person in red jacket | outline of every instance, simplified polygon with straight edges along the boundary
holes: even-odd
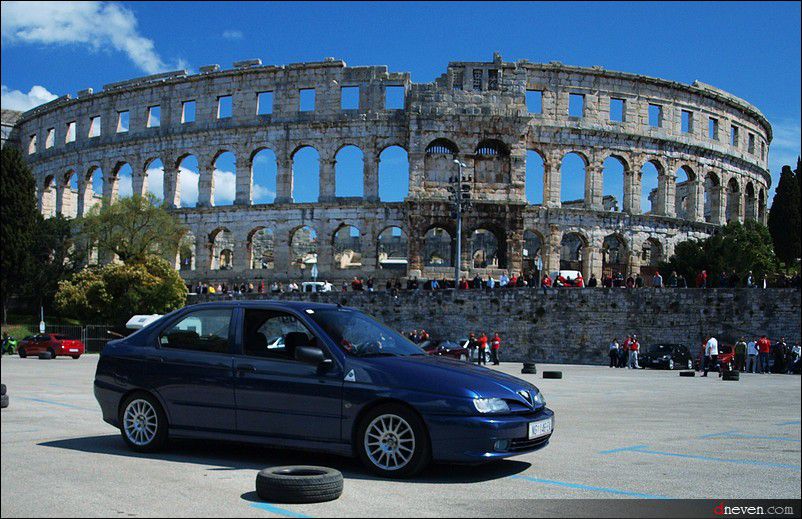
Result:
[[[491,354],[493,365],[499,365],[499,353],[501,340],[498,332],[495,333],[491,341]]]
[[[486,350],[488,342],[488,338],[486,334],[482,332],[478,339],[478,351],[477,364],[479,365],[486,364]]]
[[[757,342],[758,354],[758,369],[760,373],[769,373],[769,354],[771,346],[770,342],[766,335],[762,335]]]

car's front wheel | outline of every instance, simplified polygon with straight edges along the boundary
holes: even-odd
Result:
[[[431,454],[429,440],[425,425],[421,419],[407,407],[397,404],[385,404],[372,409],[361,421],[356,446],[360,459],[372,472],[385,477],[403,477],[415,475],[425,468],[431,460]]]
[[[20,348],[17,353],[20,358],[26,358],[27,354],[26,350],[24,348]]]
[[[127,398],[121,409],[119,422],[122,436],[127,445],[133,450],[140,452],[153,452],[162,448],[166,442],[168,426],[166,416],[159,403],[150,395],[143,393],[136,393]]]

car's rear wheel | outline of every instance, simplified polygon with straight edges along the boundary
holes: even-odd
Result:
[[[73,355],[72,358],[77,360],[78,358],[79,360],[80,355]]]
[[[385,477],[404,477],[417,474],[427,466],[431,459],[430,445],[425,425],[413,411],[399,404],[388,404],[379,406],[372,410],[362,419],[357,439],[356,446],[361,460],[372,472]]]
[[[47,350],[50,354],[52,359],[55,359],[57,356],[55,351],[51,348]]]
[[[670,370],[674,370],[674,368],[675,368],[673,359],[669,359],[668,368]]]
[[[18,350],[18,354],[20,358],[26,358],[27,354],[26,350],[23,348],[22,348]]]
[[[693,370],[694,368],[693,362],[690,358],[687,363],[687,367],[689,370]]]
[[[168,427],[166,416],[158,402],[151,396],[144,393],[137,393],[127,398],[121,409],[119,420],[121,433],[126,444],[133,450],[140,452],[152,452],[160,449],[166,444]]]

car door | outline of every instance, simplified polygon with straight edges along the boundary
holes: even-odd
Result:
[[[241,354],[235,360],[235,387],[237,431],[242,434],[321,441],[341,441],[341,434],[343,373],[335,361],[327,372],[320,372],[317,365],[295,360],[294,349],[300,346],[318,346],[328,355],[325,345],[310,330],[298,315],[278,309],[259,309],[243,308]]]
[[[157,346],[146,355],[146,371],[154,389],[166,404],[171,428],[204,431],[234,432],[235,428],[235,418],[232,347],[235,329],[232,306],[198,309],[182,315],[170,323],[159,333]]]

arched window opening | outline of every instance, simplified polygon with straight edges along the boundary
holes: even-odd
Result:
[[[526,157],[526,167],[525,190],[527,202],[531,204],[540,205],[544,203],[544,181],[545,167],[543,157],[539,152],[532,150],[528,150]]]
[[[252,167],[252,204],[264,204],[273,203],[275,199],[277,190],[277,160],[274,152],[269,149],[262,149],[253,155],[251,169]]]
[[[449,182],[450,178],[457,175],[458,168],[454,161],[458,155],[458,149],[454,143],[446,139],[435,139],[426,149],[424,160],[425,179],[429,181],[438,182]]]
[[[191,231],[187,231],[181,239],[179,245],[178,255],[179,269],[181,271],[190,271],[195,270],[195,250],[196,240],[195,236]]]
[[[229,151],[224,151],[217,156],[213,164],[213,194],[214,206],[220,206],[233,205],[236,194],[236,160],[234,154]]]
[[[540,277],[544,266],[542,256],[542,240],[539,234],[530,230],[524,230],[524,241],[522,253],[523,261],[523,270],[526,275],[534,274],[535,276]]]
[[[318,253],[318,236],[316,231],[312,228],[308,226],[303,226],[294,231],[291,236],[290,245],[291,260],[294,267],[298,269],[302,272],[306,269],[311,269],[313,265],[317,265]]]
[[[379,168],[379,197],[381,201],[394,202],[403,201],[408,194],[409,190],[409,162],[408,155],[405,149],[399,146],[390,146],[382,151],[380,155]]]
[[[296,151],[292,157],[292,163],[293,183],[292,196],[295,203],[310,203],[318,201],[320,192],[319,163],[319,154],[317,150],[309,146],[304,146]]]
[[[560,270],[571,270],[583,272],[584,262],[583,248],[585,247],[585,241],[583,237],[577,233],[572,232],[564,234],[561,241],[560,262]]]
[[[351,144],[340,149],[336,155],[335,174],[335,197],[362,197],[364,193],[364,155],[361,149]]]
[[[394,227],[385,228],[379,235],[377,245],[377,265],[379,269],[391,271],[400,275],[405,275],[408,263],[408,242],[407,237],[403,230],[399,227]]]
[[[422,250],[423,261],[425,266],[438,267],[449,267],[453,266],[452,258],[453,256],[453,239],[449,232],[443,228],[435,227],[427,231],[424,237],[424,242]]]
[[[587,161],[581,155],[575,152],[572,152],[565,155],[562,160],[560,165],[561,187],[561,206],[568,208],[581,208],[585,207],[585,183]]]
[[[249,263],[251,269],[274,269],[274,237],[272,229],[262,228],[258,228],[249,234],[248,248],[250,253],[250,259]]]
[[[615,277],[619,274],[626,276],[628,272],[628,252],[624,241],[618,234],[612,234],[605,237],[602,246],[602,275]]]
[[[159,203],[164,199],[164,167],[161,159],[157,158],[147,164],[144,172],[146,187],[145,192],[153,195]]]
[[[602,177],[603,195],[602,204],[605,211],[617,212],[623,210],[626,163],[620,158],[616,156],[611,156],[606,159],[603,164]]]
[[[197,158],[192,155],[187,155],[180,160],[178,164],[179,173],[178,176],[178,184],[180,191],[180,207],[196,207],[197,205],[199,190],[199,178],[200,178]]]
[[[640,170],[641,190],[641,205],[640,207],[642,214],[651,214],[656,210],[660,172],[656,164],[650,161],[645,163]]]
[[[234,243],[233,235],[227,228],[221,228],[214,231],[210,236],[210,240],[212,243],[212,253],[211,270],[232,270],[234,259],[233,255]]]
[[[344,225],[335,232],[333,239],[333,248],[335,265],[337,269],[350,269],[362,267],[362,248],[361,237],[359,229],[354,226]]]

